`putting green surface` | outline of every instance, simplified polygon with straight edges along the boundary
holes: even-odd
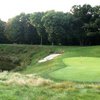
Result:
[[[50,74],[51,77],[55,79],[62,80],[72,81],[87,82],[100,82],[100,58],[92,57],[69,57],[71,58],[67,58],[63,59],[63,61],[66,66],[67,67],[65,67],[61,69],[59,69],[51,73]]]

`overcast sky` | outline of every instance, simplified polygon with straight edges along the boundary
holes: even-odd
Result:
[[[80,5],[78,4],[82,5],[85,4],[89,4],[93,6],[98,5],[100,5],[100,0],[0,0],[0,16],[1,20],[7,21],[8,19],[13,17],[21,13],[21,12],[30,13],[40,11],[54,10],[59,11],[63,11],[65,12],[70,11],[71,7],[74,5]]]

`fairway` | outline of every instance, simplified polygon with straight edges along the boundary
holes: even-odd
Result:
[[[100,58],[92,57],[69,57],[71,58],[67,58],[63,59],[63,61],[66,66],[65,68],[59,69],[51,73],[50,74],[51,77],[55,79],[62,80],[72,81],[87,82],[100,82]]]

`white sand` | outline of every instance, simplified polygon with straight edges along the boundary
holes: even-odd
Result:
[[[46,57],[38,61],[38,63],[47,62],[45,61],[51,60],[60,55],[62,54],[51,54]]]

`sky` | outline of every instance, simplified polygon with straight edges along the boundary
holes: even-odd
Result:
[[[23,12],[28,13],[38,12],[39,10],[39,12],[44,11],[50,10],[61,11],[66,12],[70,11],[71,7],[74,5],[79,5],[79,4],[81,5],[86,4],[90,4],[92,6],[100,5],[100,0],[0,0],[0,19],[4,21],[6,21],[10,18],[15,17],[17,15],[18,15]]]

